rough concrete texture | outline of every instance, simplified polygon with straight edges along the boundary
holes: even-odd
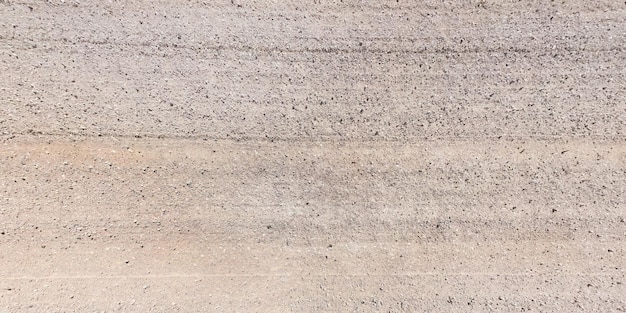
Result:
[[[626,312],[626,32],[626,4],[622,1],[356,1],[290,1],[190,1],[0,0],[0,312]]]

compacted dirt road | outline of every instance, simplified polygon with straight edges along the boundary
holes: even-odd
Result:
[[[0,312],[626,312],[626,4],[622,1],[293,1],[151,1],[1,0],[0,5]]]

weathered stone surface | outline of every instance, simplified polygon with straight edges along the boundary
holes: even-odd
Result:
[[[613,1],[524,2],[510,1],[388,1],[365,3],[358,1],[12,1],[0,1],[0,309],[9,312],[505,312],[617,312],[626,310],[626,206],[624,194],[626,187],[626,3]]]

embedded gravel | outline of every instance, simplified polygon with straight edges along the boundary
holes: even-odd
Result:
[[[0,312],[626,312],[626,197],[626,4],[622,1],[375,1],[186,1],[0,0]]]

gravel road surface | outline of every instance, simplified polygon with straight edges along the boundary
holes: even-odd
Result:
[[[448,1],[266,0],[190,1],[0,0],[0,312],[626,312],[626,4],[622,1]]]

